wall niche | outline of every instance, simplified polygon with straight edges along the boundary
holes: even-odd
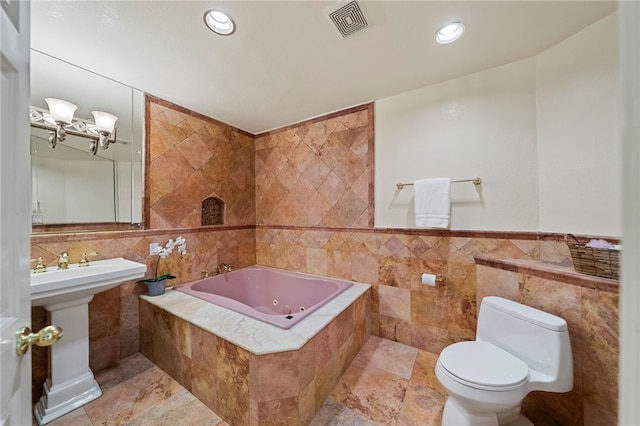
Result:
[[[214,225],[222,225],[224,222],[224,208],[225,204],[224,201],[216,197],[209,197],[202,201],[201,226]]]

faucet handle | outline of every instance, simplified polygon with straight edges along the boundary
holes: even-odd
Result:
[[[84,252],[82,253],[82,257],[79,263],[79,267],[89,266],[89,260],[86,258],[89,256],[95,256],[98,254],[95,252],[88,253]]]
[[[62,251],[58,256],[58,269],[68,269],[69,253],[66,251]]]
[[[41,257],[36,258],[38,259],[31,259],[31,262],[37,262],[37,263],[33,269],[34,273],[37,273],[46,272],[46,267],[44,264],[44,259]]]

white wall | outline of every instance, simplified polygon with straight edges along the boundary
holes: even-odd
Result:
[[[375,102],[375,158],[375,223],[377,227],[415,227],[413,197],[413,186],[398,191],[394,184],[422,178],[447,177],[454,179],[482,178],[483,184],[477,187],[470,183],[451,184],[451,229],[530,230],[538,224],[537,171],[535,140],[535,79],[533,58],[406,93]]]
[[[397,191],[394,184],[422,178],[447,176],[453,179],[482,178],[484,183],[478,189],[469,183],[452,184],[451,229],[569,232],[602,235],[620,235],[620,220],[616,214],[603,217],[604,207],[620,212],[619,145],[617,130],[617,48],[615,16],[611,15],[535,57],[377,101],[375,105],[375,223],[377,227],[415,227],[412,187]],[[582,182],[576,183],[576,174]]]
[[[540,193],[540,229],[544,231],[582,233],[621,236],[622,170],[621,140],[618,121],[620,98],[619,94],[617,28],[617,14],[611,14],[572,37],[537,56],[537,135]]]

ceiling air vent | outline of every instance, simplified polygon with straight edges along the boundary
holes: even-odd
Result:
[[[329,18],[334,25],[339,34],[344,38],[368,26],[368,25],[360,7],[356,1],[346,1],[342,0],[323,10],[323,11]]]

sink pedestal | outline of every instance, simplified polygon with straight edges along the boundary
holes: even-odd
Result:
[[[121,258],[93,261],[89,264],[69,264],[68,269],[60,270],[49,269],[45,272],[34,271],[31,275],[31,306],[43,306],[48,312],[50,323],[63,329],[62,337],[49,349],[49,377],[45,383],[42,397],[34,408],[34,416],[41,426],[99,397],[102,393],[89,367],[89,325],[88,304],[95,294],[114,288],[124,282],[143,277],[147,269],[146,265]]]
[[[49,313],[50,324],[55,324],[63,329],[63,337],[54,345],[49,348],[49,365],[50,377],[45,381],[43,395],[35,407],[34,412],[38,424],[43,425],[101,396],[102,392],[89,367],[89,354],[88,303],[94,297],[91,295],[71,302],[43,306]]]

